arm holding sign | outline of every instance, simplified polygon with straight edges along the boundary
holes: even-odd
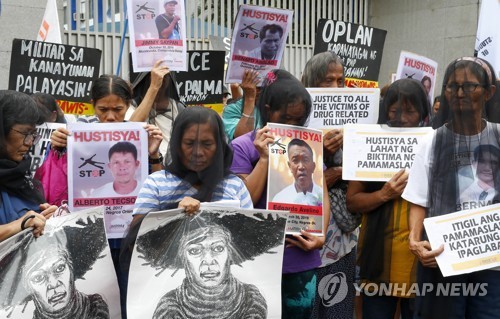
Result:
[[[178,206],[179,208],[183,208],[185,213],[188,215],[194,215],[200,208],[200,201],[188,196],[186,196],[180,201]]]
[[[0,225],[0,242],[14,235],[27,228],[33,228],[33,234],[36,238],[43,234],[46,218],[41,214],[36,213],[33,211],[28,211],[24,216],[16,220],[4,225]]]
[[[151,110],[153,106],[159,91],[162,86],[165,75],[169,74],[170,72],[169,68],[164,65],[160,65],[164,62],[160,60],[155,63],[151,72],[151,82],[149,87],[143,99],[140,104],[134,112],[130,118],[130,122],[143,122],[147,121]]]
[[[244,134],[251,131],[254,127],[254,120],[255,116],[254,111],[256,101],[257,93],[257,86],[256,86],[259,81],[258,77],[259,73],[253,70],[245,70],[242,81],[241,86],[243,90],[244,94],[244,100],[241,117],[235,129],[234,134],[234,138],[235,138]]]
[[[67,144],[67,138],[70,134],[70,132],[65,128],[59,127],[61,128],[58,128],[54,131],[53,132],[51,136],[51,148],[53,148],[60,151],[66,148]]]
[[[327,156],[331,156],[339,151],[343,144],[343,130],[334,129],[325,134],[323,140],[323,144],[324,154]],[[324,177],[326,181],[327,186],[330,188],[342,179],[342,166],[334,166],[332,167],[328,167],[324,172]]]
[[[162,170],[163,168],[163,159],[162,155],[159,151],[160,144],[163,140],[163,135],[160,129],[154,125],[148,124],[144,126],[148,134],[148,156],[149,162],[151,166],[151,171],[150,173]]]
[[[289,238],[285,238],[285,242],[288,244],[288,247],[292,246],[296,246],[300,248],[305,251],[311,251],[317,249],[321,249],[325,242],[325,238],[328,228],[330,221],[330,202],[325,180],[323,180],[323,204],[324,202],[323,211],[323,236],[317,236],[310,233],[305,230],[301,230],[301,234],[297,234],[291,235],[296,239]]]
[[[269,133],[269,129],[267,126],[256,131],[253,145],[259,156],[255,164],[250,157],[249,150],[244,148],[244,142],[240,143],[247,136],[245,135],[233,141],[232,145],[234,150],[235,155],[233,160],[232,171],[239,175],[243,180],[250,194],[253,204],[257,204],[266,188],[269,158],[268,145],[274,141],[274,137]],[[244,163],[238,163],[238,167],[235,167],[235,161],[244,161]]]
[[[347,207],[349,211],[364,213],[370,213],[383,204],[389,201],[400,197],[408,181],[408,173],[403,169],[398,172],[387,182],[384,185],[380,190],[373,192],[367,193],[365,183],[358,181],[350,181],[346,197]]]
[[[227,105],[223,110],[222,117],[224,123],[225,131],[229,139],[231,140],[253,130],[254,128],[255,118],[254,109],[257,96],[257,90],[256,86],[258,73],[254,71],[250,71],[246,70],[243,77],[243,81],[241,85],[244,91],[244,96],[243,100],[239,99]]]
[[[334,129],[325,134],[323,141],[323,145],[325,153],[325,155],[333,155],[342,147],[343,143],[343,130],[338,129]]]
[[[441,245],[438,249],[432,250],[430,243],[426,240],[422,240],[423,228],[423,221],[425,217],[425,208],[419,205],[411,204],[409,220],[410,233],[409,236],[409,248],[412,253],[419,259],[423,266],[433,268],[437,267],[437,263],[435,257],[441,254],[444,250],[444,245]]]
[[[240,89],[240,85],[237,83],[231,83],[230,86],[231,94],[231,98],[234,100],[238,99],[242,97],[242,94]]]

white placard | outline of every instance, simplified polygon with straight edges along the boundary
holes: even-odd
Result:
[[[379,113],[379,107],[380,89],[376,88],[372,89],[368,88],[306,88],[311,96],[313,106],[308,126],[315,129],[330,130],[336,128],[341,128],[346,124],[377,124]]]
[[[444,243],[444,251],[436,259],[443,276],[457,275],[496,267],[500,266],[500,203],[488,206],[424,219],[424,226],[432,248],[435,249]]]
[[[428,127],[420,128],[400,128],[388,127],[387,125],[349,124],[344,127],[343,162],[343,168],[342,179],[347,180],[374,181],[387,181],[396,173],[402,169],[408,169],[411,167],[419,142],[434,130]]]

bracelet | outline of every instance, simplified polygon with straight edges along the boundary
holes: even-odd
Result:
[[[164,159],[161,153],[159,153],[159,157],[155,159],[149,158],[148,159],[149,164],[153,165],[162,163]]]
[[[31,219],[36,218],[36,215],[31,215],[24,217],[24,218],[21,223],[21,230],[25,230],[26,228],[26,223]]]
[[[248,115],[243,112],[242,111],[242,116],[248,118],[254,118],[254,116],[252,115]]]

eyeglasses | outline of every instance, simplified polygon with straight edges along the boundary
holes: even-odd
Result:
[[[451,83],[444,85],[444,87],[447,92],[456,93],[461,88],[464,93],[469,93],[474,92],[477,88],[482,86],[482,84],[478,83],[468,82],[466,82],[462,84],[461,85],[457,83]]]
[[[14,129],[10,129],[24,136],[23,144],[26,145],[30,145],[31,142],[33,145],[37,144],[40,140],[42,136],[38,134],[38,132],[37,131],[29,133],[22,132]]]

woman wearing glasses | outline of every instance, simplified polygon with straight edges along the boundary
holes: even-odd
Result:
[[[416,259],[408,249],[407,239],[409,234],[408,219],[410,204],[400,197],[407,183],[408,173],[403,169],[397,173],[387,182],[372,182],[350,181],[347,191],[347,206],[349,211],[363,213],[363,217],[358,246],[358,254],[357,263],[360,268],[360,277],[363,283],[372,286],[380,283],[395,288],[383,294],[374,294],[370,291],[364,291],[362,296],[363,318],[393,318],[399,303],[403,319],[412,318],[412,304],[414,295],[409,291],[411,284],[415,283],[416,269]],[[381,117],[378,122],[393,127],[417,127],[422,126],[427,115],[429,107],[427,93],[418,81],[411,79],[401,79],[393,83],[388,89],[381,105]]]
[[[33,227],[35,236],[41,235],[45,224],[45,220],[51,216],[57,208],[46,203],[40,187],[31,177],[30,169],[31,159],[28,152],[32,145],[36,144],[40,138],[36,131],[36,125],[43,122],[44,116],[40,111],[33,99],[24,93],[2,90],[0,94],[0,214],[0,242],[26,228]]]
[[[431,248],[423,227],[423,218],[443,215],[470,208],[486,206],[500,202],[499,172],[492,163],[499,163],[495,157],[500,144],[500,127],[485,120],[485,106],[495,92],[495,74],[486,62],[478,58],[463,57],[456,60],[449,64],[444,75],[441,105],[439,112],[440,118],[444,124],[423,142],[420,150],[417,154],[410,172],[409,180],[402,197],[411,203],[409,223],[410,228],[409,248],[419,261],[417,279],[421,289],[425,285],[432,284],[433,290],[416,298],[415,318],[497,318],[500,311],[500,272],[491,269],[455,276],[443,277],[434,258],[447,249],[443,246]],[[468,189],[474,186],[492,194],[481,196],[481,192],[474,198],[470,196]],[[436,292],[437,287],[446,287],[451,285],[460,286],[450,294]],[[480,286],[486,287],[482,294],[472,294],[467,289]],[[496,222],[490,223],[490,227],[498,226]]]

